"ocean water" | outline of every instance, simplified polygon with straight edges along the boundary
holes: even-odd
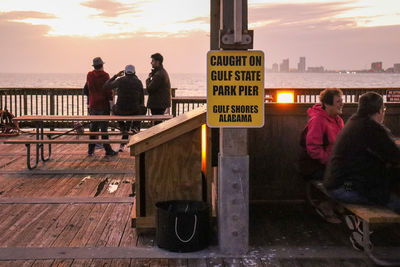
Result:
[[[400,74],[386,74],[364,73],[350,74],[328,73],[266,73],[265,78],[265,88],[321,88],[328,87],[351,88],[388,87],[400,87]],[[29,74],[17,73],[0,73],[0,88],[25,87],[56,88],[79,88],[83,87],[86,77],[86,73],[33,73]],[[177,88],[176,92],[177,96],[206,96],[207,79],[206,74],[180,74],[170,73],[170,78],[172,87]],[[148,74],[138,74],[138,77],[144,82]]]

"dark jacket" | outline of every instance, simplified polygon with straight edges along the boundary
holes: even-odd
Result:
[[[394,182],[388,175],[388,164],[398,165],[400,162],[400,151],[387,128],[368,117],[355,114],[347,122],[337,138],[325,175],[324,185],[328,190],[332,190],[342,186],[350,190],[354,190],[374,203],[381,204],[387,203]]]
[[[135,74],[129,74],[124,76],[117,79],[116,80],[117,76],[114,76],[110,79],[103,85],[105,90],[117,89],[117,93],[118,97],[115,107],[116,115],[138,115],[140,112],[140,107],[144,107],[144,92],[142,83]]]
[[[87,74],[87,79],[86,83],[88,88],[89,94],[89,108],[93,110],[100,111],[104,111],[109,112],[110,110],[109,101],[112,100],[112,91],[106,91],[103,87],[106,81],[110,78],[108,73],[101,70],[93,70]]]
[[[146,85],[149,96],[148,98],[147,105],[148,108],[167,108],[171,106],[171,87],[169,77],[167,71],[161,66],[156,68],[151,72],[150,76],[146,81]]]

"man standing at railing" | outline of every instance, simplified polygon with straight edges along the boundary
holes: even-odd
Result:
[[[171,107],[171,88],[169,76],[167,72],[163,66],[163,57],[160,53],[156,53],[151,55],[152,61],[151,59],[152,70],[149,76],[146,80],[146,84],[147,90],[149,95],[147,103],[147,107],[150,108],[152,115],[163,115],[167,108]],[[156,121],[155,124],[161,123],[161,121]]]
[[[93,58],[93,64],[94,70],[87,73],[87,82],[89,94],[89,115],[110,115],[110,108],[109,101],[112,100],[112,90],[105,90],[103,87],[105,83],[110,77],[108,73],[104,71],[103,66],[104,63],[100,57]],[[100,128],[102,132],[107,132],[108,122],[92,122],[90,126],[90,132],[97,132]],[[106,156],[113,156],[117,154],[112,148],[110,144],[104,144],[104,148],[106,152]],[[95,148],[95,144],[89,144],[88,149],[88,155],[92,156]],[[102,139],[108,139],[108,135],[102,135]],[[90,139],[96,139],[98,136],[90,136]]]

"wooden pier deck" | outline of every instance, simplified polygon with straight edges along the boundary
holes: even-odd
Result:
[[[154,233],[139,234],[131,226],[130,218],[134,197],[132,189],[135,183],[134,158],[125,151],[114,157],[104,157],[104,150],[96,150],[95,156],[87,157],[87,145],[54,145],[51,160],[45,163],[40,162],[38,168],[32,171],[27,170],[25,145],[0,145],[0,266],[374,266],[363,253],[352,249],[345,226],[328,224],[323,221],[302,203],[265,203],[252,205],[250,217],[250,253],[242,256],[232,256],[220,255],[215,244],[206,250],[194,253],[171,253],[157,248],[154,243]],[[380,228],[374,240],[377,245],[391,246],[400,244],[400,228]],[[63,138],[77,138],[72,135]]]

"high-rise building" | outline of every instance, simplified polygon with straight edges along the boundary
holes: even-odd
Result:
[[[308,67],[308,72],[311,72],[320,73],[324,72],[324,67],[322,66],[318,67]]]
[[[400,63],[396,63],[395,65],[394,63],[394,72],[396,73],[400,73]]]
[[[272,66],[272,72],[278,72],[279,71],[279,67],[278,63],[274,63]]]
[[[289,72],[289,59],[284,59],[280,65],[280,72]]]
[[[306,70],[306,58],[304,57],[300,57],[298,65],[298,72],[305,72]]]
[[[371,71],[374,72],[383,72],[383,69],[382,62],[373,62],[371,65]]]

